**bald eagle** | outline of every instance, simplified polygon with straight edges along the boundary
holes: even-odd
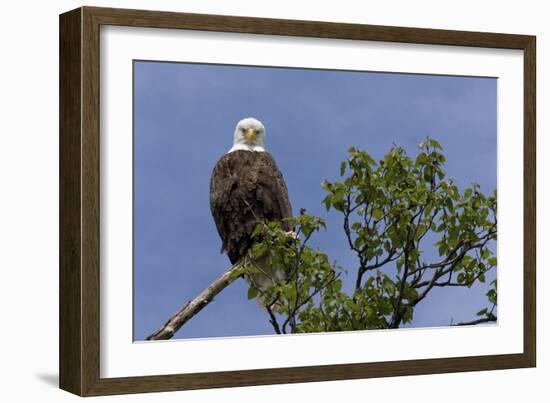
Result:
[[[291,233],[292,228],[284,218],[293,216],[286,184],[273,158],[264,148],[265,128],[261,122],[253,118],[246,118],[237,123],[234,133],[234,142],[232,148],[217,161],[212,173],[210,183],[210,207],[222,244],[221,252],[226,252],[232,264],[236,263],[247,254],[248,249],[252,246],[252,234],[258,222],[265,221],[279,221],[284,230]],[[261,290],[273,284],[274,279],[281,280],[285,278],[284,270],[277,268],[264,268],[264,274],[258,274],[246,279]]]

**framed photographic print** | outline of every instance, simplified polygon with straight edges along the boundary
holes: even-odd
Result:
[[[82,396],[531,367],[536,365],[535,282],[535,36],[84,7],[60,15],[60,388]]]

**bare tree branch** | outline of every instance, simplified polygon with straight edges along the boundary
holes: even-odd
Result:
[[[243,262],[239,261],[225,272],[217,279],[213,282],[196,297],[184,305],[158,330],[154,333],[148,336],[146,340],[166,340],[171,339],[180,328],[214,299],[213,298],[240,276],[232,276],[234,272],[243,267]]]

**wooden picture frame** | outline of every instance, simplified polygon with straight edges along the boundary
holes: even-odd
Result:
[[[102,395],[319,381],[533,367],[536,363],[536,289],[535,285],[536,183],[535,119],[536,103],[536,42],[534,36],[319,22],[103,8],[82,7],[60,15],[60,304],[60,388],[81,396]],[[308,37],[508,49],[518,49],[524,51],[524,131],[523,135],[524,181],[524,226],[523,353],[495,355],[281,368],[114,378],[100,378],[100,284],[99,269],[100,225],[99,119],[100,29],[101,25],[109,25]]]

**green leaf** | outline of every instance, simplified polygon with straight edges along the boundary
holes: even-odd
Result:
[[[330,209],[332,205],[332,199],[331,195],[327,195],[324,199],[323,201],[325,205],[327,211],[330,210]]]
[[[252,246],[252,253],[254,257],[258,258],[262,256],[266,250],[267,248],[265,244],[261,243],[257,243]]]
[[[256,297],[258,293],[258,291],[254,286],[250,286],[248,290],[247,296],[248,300],[250,300]]]
[[[364,243],[364,238],[362,236],[358,236],[355,240],[353,244],[355,249],[360,249]]]
[[[286,284],[283,288],[283,292],[290,305],[294,305],[296,303],[297,293],[296,288],[292,285],[294,284]]]
[[[451,213],[453,212],[453,206],[452,199],[449,197],[448,196],[445,200],[445,205],[448,211]]]
[[[343,176],[345,172],[347,165],[347,161],[342,161],[340,168],[340,176]]]
[[[428,142],[429,142],[429,145],[435,148],[442,150],[442,147],[439,142],[435,140],[430,138]]]
[[[381,209],[377,208],[375,208],[372,213],[372,217],[376,220],[378,220],[382,218],[383,216],[383,211]]]
[[[487,314],[488,313],[488,309],[486,308],[483,309],[475,314],[478,316],[483,316]]]
[[[451,227],[449,230],[449,243],[453,245],[457,242],[458,237],[459,233],[459,229],[456,227]]]
[[[428,166],[424,168],[424,180],[427,182],[431,182],[433,177],[432,167]]]
[[[427,157],[426,153],[422,152],[417,156],[416,163],[418,165],[424,165],[427,161]]]

